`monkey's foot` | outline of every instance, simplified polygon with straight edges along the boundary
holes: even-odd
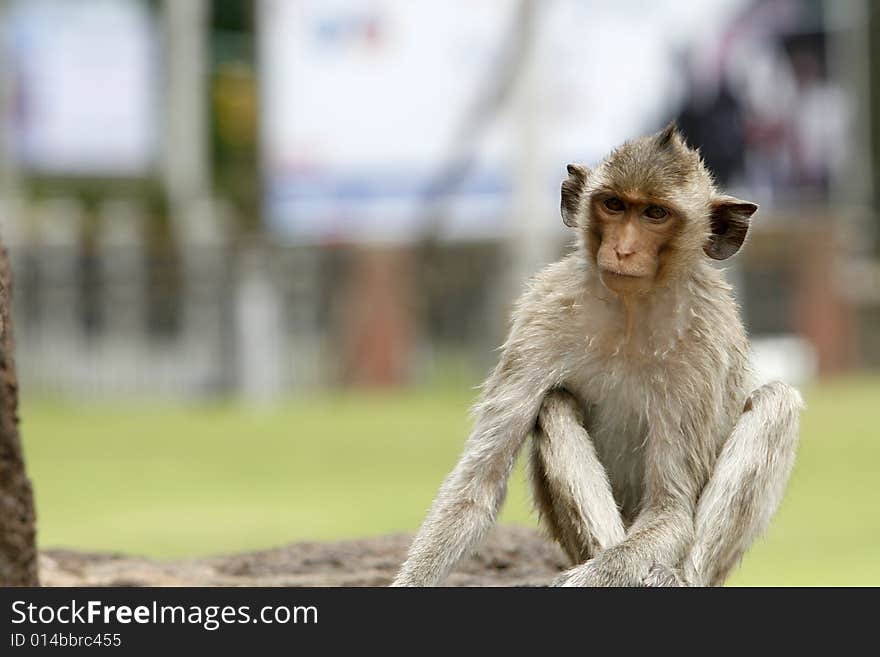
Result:
[[[688,586],[677,572],[673,569],[661,564],[653,566],[643,581],[644,587],[683,587]]]

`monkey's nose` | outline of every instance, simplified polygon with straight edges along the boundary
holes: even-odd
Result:
[[[635,251],[630,248],[626,248],[616,247],[615,249],[615,253],[620,261],[621,260],[628,256],[632,255]]]

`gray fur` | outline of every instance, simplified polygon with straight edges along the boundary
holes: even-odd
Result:
[[[576,564],[555,582],[561,585],[712,585],[721,583],[755,537],[766,527],[782,496],[794,460],[801,396],[781,382],[754,390],[746,337],[731,290],[704,250],[712,235],[711,212],[730,197],[719,196],[698,155],[674,131],[624,144],[593,171],[584,170],[582,186],[563,208],[580,237],[575,252],[540,272],[518,302],[500,360],[486,382],[474,411],[475,423],[459,462],[444,482],[393,585],[436,585],[488,532],[503,501],[511,468],[526,438],[533,435],[532,470],[536,506],[547,529]],[[588,244],[591,237],[589,199],[595,191],[624,185],[665,200],[688,220],[674,244],[674,264],[652,293],[624,298],[611,293],[601,282]]]

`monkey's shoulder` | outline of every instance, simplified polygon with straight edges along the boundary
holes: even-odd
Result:
[[[546,266],[538,272],[527,282],[526,289],[517,302],[520,312],[533,309],[543,312],[566,311],[579,302],[583,295],[585,284],[589,276],[589,270],[586,263],[576,251],[559,260]]]

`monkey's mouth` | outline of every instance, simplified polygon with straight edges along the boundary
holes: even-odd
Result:
[[[601,272],[603,276],[607,276],[613,279],[639,279],[648,277],[644,274],[629,273],[611,270],[612,269],[602,268]]]

